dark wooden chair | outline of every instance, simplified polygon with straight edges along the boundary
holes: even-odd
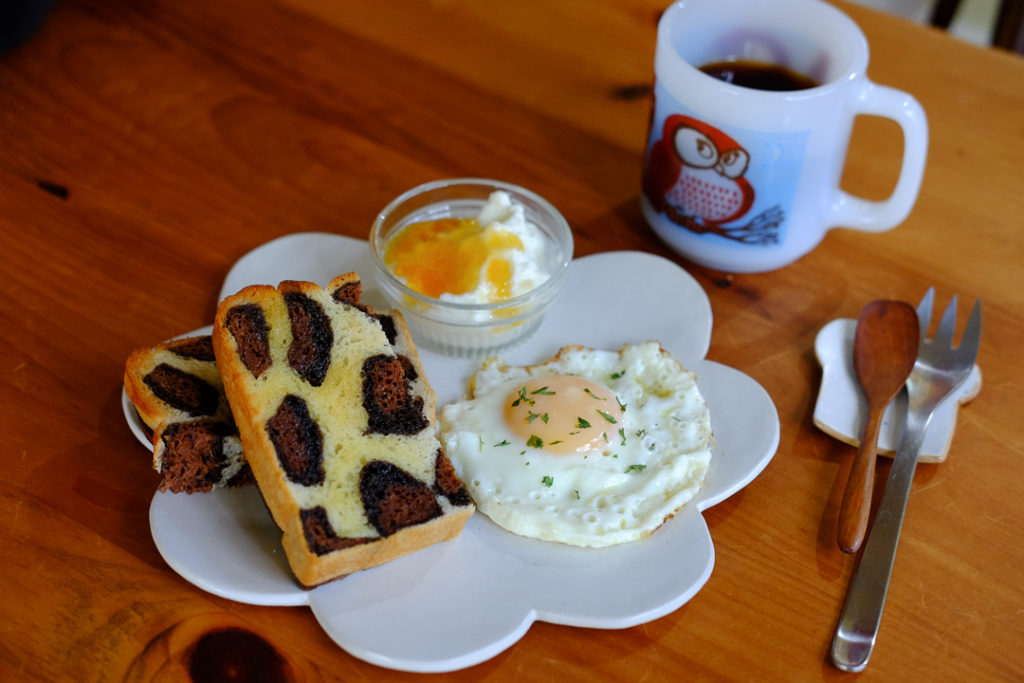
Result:
[[[1024,0],[1000,0],[995,23],[991,37],[991,45],[1024,55]],[[938,0],[933,9],[931,20],[931,24],[944,29],[948,28],[960,4],[960,0]]]

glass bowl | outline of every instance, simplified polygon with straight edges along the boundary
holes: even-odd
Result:
[[[473,357],[495,354],[524,341],[538,328],[547,310],[563,288],[574,248],[571,228],[558,210],[539,195],[516,185],[488,179],[459,178],[435,181],[418,186],[397,197],[375,219],[369,238],[370,250],[378,285],[385,298],[402,313],[417,344],[448,356]],[[539,228],[547,240],[540,267],[551,275],[530,291],[506,300],[490,303],[468,303],[448,301],[426,295],[412,289],[386,265],[384,257],[389,240],[411,223],[449,218],[467,218],[476,216],[494,191],[506,191],[514,203],[522,205],[526,220]]]

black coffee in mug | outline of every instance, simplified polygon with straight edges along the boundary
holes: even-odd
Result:
[[[783,66],[764,62],[740,60],[734,60],[709,63],[699,67],[701,71],[718,79],[740,86],[755,89],[773,91],[789,91],[813,88],[821,85],[813,79]]]

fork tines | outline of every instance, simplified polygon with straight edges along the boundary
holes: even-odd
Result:
[[[933,338],[929,340],[927,336],[930,326],[931,316],[935,293],[934,287],[930,287],[916,309],[920,324],[921,344],[935,344],[944,348],[952,348],[953,337],[956,324],[958,299],[956,293],[952,296],[943,314]],[[975,300],[959,342],[957,349],[970,356],[972,361],[977,352],[981,333],[981,305],[980,300]]]

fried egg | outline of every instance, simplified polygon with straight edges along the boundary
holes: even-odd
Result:
[[[470,380],[471,398],[444,406],[440,414],[441,438],[448,456],[480,510],[502,528],[522,536],[586,547],[602,547],[641,539],[650,535],[697,494],[708,470],[713,439],[708,408],[698,389],[696,378],[655,342],[646,342],[611,351],[569,346],[544,363],[531,366],[512,366],[490,357]]]

